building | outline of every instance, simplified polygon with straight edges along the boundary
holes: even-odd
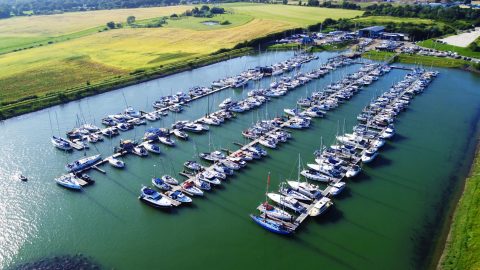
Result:
[[[362,37],[375,38],[380,36],[383,32],[385,28],[386,27],[380,26],[373,26],[365,28],[359,30],[359,36]]]
[[[407,35],[400,33],[391,33],[383,32],[385,33],[381,33],[379,37],[383,39],[390,40],[399,41],[403,41],[408,40],[408,39]]]

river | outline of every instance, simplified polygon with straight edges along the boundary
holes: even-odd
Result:
[[[239,73],[247,68],[281,61],[292,56],[292,52],[277,52],[242,57],[132,86],[0,122],[0,269],[13,267],[29,262],[66,255],[82,254],[104,268],[127,269],[161,268],[166,269],[298,269],[302,267],[326,269],[417,269],[427,264],[453,193],[458,192],[467,173],[474,147],[480,110],[480,76],[458,70],[437,68],[440,74],[422,95],[417,96],[396,122],[397,135],[383,147],[376,161],[364,167],[363,174],[347,182],[347,188],[341,196],[334,199],[335,206],[322,216],[305,221],[292,238],[279,237],[258,227],[248,217],[264,197],[267,173],[271,172],[273,189],[286,177],[296,177],[296,161],[299,153],[304,163],[313,161],[313,151],[320,146],[320,137],[326,145],[333,143],[335,135],[345,127],[348,132],[356,122],[356,116],[371,99],[405,76],[406,71],[394,69],[322,119],[315,119],[310,129],[293,132],[293,139],[276,150],[270,150],[267,158],[253,162],[217,189],[200,198],[195,198],[192,207],[182,207],[171,213],[156,210],[141,203],[137,198],[141,185],[149,185],[155,164],[157,176],[168,172],[178,178],[183,163],[199,152],[222,148],[237,149],[233,142],[245,142],[240,133],[255,121],[282,114],[285,107],[293,108],[297,99],[325,86],[358,69],[360,65],[343,67],[322,78],[300,87],[256,110],[241,114],[233,120],[202,135],[192,135],[189,142],[179,142],[175,148],[162,147],[162,155],[143,158],[128,156],[123,159],[127,166],[124,171],[102,166],[108,173],[90,172],[96,183],[80,193],[71,192],[56,185],[53,179],[63,173],[65,164],[82,156],[83,152],[63,153],[50,145],[50,137],[72,128],[80,118],[99,124],[103,116],[122,111],[126,103],[138,109],[151,110],[151,102],[157,97],[198,85],[206,86],[215,79]],[[176,120],[193,120],[214,109],[227,97],[242,98],[253,85],[244,90],[228,89],[191,103],[184,112],[150,124],[157,127],[168,126]],[[101,153],[107,157],[120,139],[132,138],[140,139],[148,126],[142,126],[93,146],[87,154]],[[335,53],[318,53],[320,59],[302,66],[304,72],[316,68]],[[28,182],[21,182],[12,177],[19,170],[30,178]],[[268,85],[271,79],[263,79],[259,84]]]

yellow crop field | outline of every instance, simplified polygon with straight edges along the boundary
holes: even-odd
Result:
[[[26,96],[35,95],[39,96],[92,82],[97,82],[108,79],[140,69],[181,62],[208,55],[222,48],[231,48],[239,43],[280,31],[318,23],[327,18],[353,17],[362,14],[362,11],[327,9],[278,5],[246,4],[222,4],[230,13],[216,17],[232,22],[228,25],[217,25],[211,28],[201,23],[207,19],[199,18],[187,18],[178,20],[170,20],[166,26],[158,28],[124,28],[95,33],[48,45],[0,55],[0,102],[10,102]],[[44,33],[57,33],[81,29],[76,26],[50,27],[45,18],[42,16],[37,18],[44,23]],[[138,9],[119,12],[115,10],[101,12],[107,14],[112,11],[115,15],[95,19],[96,23],[123,18],[135,13]],[[156,14],[166,15],[187,7],[167,7],[162,12],[160,8],[154,8],[150,13],[144,12],[144,17]],[[25,26],[19,26],[22,33],[27,33],[29,28]],[[79,14],[71,14],[76,18],[68,20],[83,20]],[[82,27],[92,27],[93,23],[85,23]],[[33,20],[37,17],[32,17],[28,20]]]
[[[172,6],[170,7],[158,7],[146,8],[126,9],[104,10],[81,12],[73,12],[61,14],[24,17],[15,17],[5,20],[0,20],[0,36],[22,36],[26,37],[37,36],[56,36],[79,31],[103,25],[110,21],[121,22],[125,22],[127,17],[131,15],[136,17],[137,20],[170,15],[174,13],[181,13],[191,7],[185,6]]]

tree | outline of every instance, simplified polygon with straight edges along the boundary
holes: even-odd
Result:
[[[127,19],[127,24],[130,25],[134,23],[136,19],[135,16],[128,16]]]
[[[288,4],[288,0],[283,0],[283,4],[286,5]]]
[[[111,21],[106,24],[108,28],[113,29],[115,28],[115,23],[112,21]]]

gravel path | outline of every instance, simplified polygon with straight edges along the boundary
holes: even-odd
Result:
[[[462,47],[466,47],[480,36],[480,26],[475,29],[476,30],[469,33],[464,33],[452,36],[447,37],[439,40],[443,41],[448,44],[457,46]]]

